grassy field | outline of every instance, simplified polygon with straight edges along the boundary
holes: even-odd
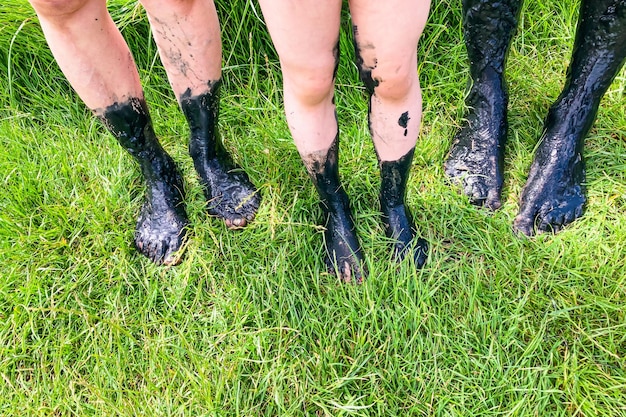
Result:
[[[202,193],[187,152],[187,126],[165,77],[144,13],[132,0],[111,0],[108,4],[135,56],[159,137],[184,170],[192,234],[183,263],[173,268],[156,267],[132,249],[132,235],[143,192],[137,166],[93,117],[70,88],[48,51],[36,18],[25,0],[4,0],[0,10],[0,416],[424,416],[513,416],[626,415],[626,152],[625,71],[620,74],[605,97],[586,145],[589,203],[585,216],[560,234],[521,240],[510,229],[547,108],[560,92],[573,43],[578,1],[528,1],[509,57],[510,127],[503,206],[495,215],[475,208],[445,180],[442,165],[453,135],[463,115],[468,72],[461,32],[460,0],[436,1],[419,51],[425,113],[407,197],[421,232],[431,243],[430,260],[422,271],[391,265],[377,206],[378,172],[366,122],[366,94],[353,61],[349,17],[345,16],[337,95],[341,132],[341,172],[352,201],[371,276],[362,286],[343,285],[324,271],[317,199],[292,142],[282,112],[280,71],[256,3],[219,1],[224,37],[224,84],[220,125],[226,145],[262,191],[263,201],[255,223],[235,233],[204,213]]]

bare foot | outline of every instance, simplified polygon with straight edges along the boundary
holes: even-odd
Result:
[[[122,147],[138,162],[145,181],[147,198],[142,207],[138,218],[134,240],[136,248],[144,255],[157,264],[174,265],[180,262],[188,220],[183,203],[183,181],[172,158],[166,153],[159,143],[154,133],[147,106],[144,99],[139,97],[132,97],[128,101],[120,103],[117,102],[103,109],[94,109],[95,113],[116,138]]]
[[[582,140],[575,134],[561,135],[548,131],[543,136],[531,166],[528,179],[522,191],[520,199],[520,211],[514,221],[514,229],[529,236],[536,234],[534,230],[557,232],[576,219],[582,216],[586,200],[584,187],[585,175],[584,163],[580,146]]]
[[[468,196],[472,204],[479,206],[485,206],[492,210],[498,209],[501,205],[500,199],[503,181],[503,169],[504,147],[506,141],[507,125],[506,96],[501,81],[491,83],[475,84],[467,100],[469,108],[467,117],[461,128],[455,137],[444,167],[446,173],[454,183],[460,185],[464,194]]]
[[[215,80],[208,83],[208,92],[193,97],[189,89],[179,97],[181,108],[190,126],[189,152],[200,179],[208,206],[207,210],[209,214],[224,220],[227,227],[231,229],[243,228],[253,220],[258,209],[261,200],[259,192],[250,181],[248,175],[239,167],[233,164],[228,153],[224,148],[219,137],[217,126],[219,111],[219,90],[222,80]]]
[[[422,268],[427,260],[428,248],[428,244],[426,240],[415,235],[413,224],[408,215],[404,204],[391,208],[383,207],[383,222],[385,229],[386,236],[394,241],[393,246],[393,257],[396,262],[402,261],[406,256],[412,252],[416,268]]]
[[[593,124],[602,97],[623,65],[626,57],[626,9],[623,2],[588,1],[583,3],[572,56],[567,72],[565,87],[556,102],[551,106],[545,121],[544,132],[530,169],[529,176],[520,196],[520,210],[514,222],[515,230],[532,236],[537,230],[557,232],[582,215],[586,204],[585,187],[585,168],[582,154],[585,137]]]
[[[166,157],[165,162],[159,171],[161,179],[157,180],[152,178],[147,178],[147,197],[142,207],[138,218],[135,235],[135,246],[141,253],[157,264],[170,265],[175,265],[180,262],[182,255],[180,250],[184,243],[188,221],[183,202],[183,185],[182,180],[170,158]]]
[[[223,219],[227,227],[234,229],[243,228],[254,219],[261,200],[259,192],[250,181],[248,175],[240,168],[231,166],[229,162],[220,157],[216,157],[199,166],[196,161],[196,166],[208,204],[207,213]]]
[[[367,272],[365,268],[363,254],[357,236],[347,196],[345,194],[338,199],[344,201],[333,205],[333,207],[326,207],[325,203],[320,203],[326,219],[325,224],[324,240],[325,246],[325,263],[329,273],[336,274],[343,282],[352,282],[361,283]],[[342,189],[337,193],[343,193]]]

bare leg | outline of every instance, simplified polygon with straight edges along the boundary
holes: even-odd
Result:
[[[135,237],[135,244],[139,251],[156,263],[173,264],[179,261],[181,255],[176,253],[182,246],[188,221],[183,204],[183,183],[173,161],[160,145],[155,137],[136,68],[131,53],[107,11],[104,0],[80,0],[63,2],[43,0],[30,0],[38,15],[44,34],[59,65],[71,84],[86,104],[101,119],[121,144],[138,162],[146,183],[146,199],[138,219]]]
[[[586,200],[584,188],[585,174],[583,156],[584,140],[594,122],[601,99],[626,60],[626,0],[583,0],[572,57],[568,70],[565,87],[557,100],[551,107],[545,122],[543,135],[531,166],[527,182],[521,193],[519,213],[514,222],[515,229],[527,235],[533,235],[535,230],[556,232],[582,215]]]
[[[364,273],[362,252],[356,234],[348,198],[340,182],[338,170],[338,128],[333,99],[334,91],[334,75],[339,56],[338,46],[341,0],[319,2],[309,0],[291,1],[259,0],[267,25],[280,58],[284,87],[284,103],[287,120],[298,151],[321,199],[321,207],[324,213],[326,261],[329,271],[333,271],[342,279],[360,281]]]
[[[178,98],[180,106],[187,119],[191,130],[189,151],[202,184],[207,201],[209,214],[222,218],[229,228],[240,228],[253,220],[260,203],[260,195],[245,173],[233,164],[228,154],[222,145],[217,127],[219,111],[219,90],[221,75],[221,43],[218,17],[212,0],[142,0],[152,26],[159,51],[173,89]]]
[[[507,130],[507,114],[508,96],[505,83],[504,68],[510,42],[515,31],[522,0],[505,0],[496,2],[487,0],[463,0],[463,19],[464,37],[469,59],[472,84],[471,89],[466,99],[468,113],[461,128],[455,137],[448,157],[445,163],[445,172],[454,182],[460,184],[472,203],[479,206],[485,206],[493,210],[499,208],[503,181],[503,161]]]
[[[415,146],[419,133],[422,114],[422,100],[417,68],[417,44],[426,23],[430,4],[429,0],[396,0],[383,2],[367,0],[350,0],[350,6],[354,27],[356,55],[361,77],[370,94],[369,111],[369,125],[378,158],[381,175],[380,201],[386,235],[393,240],[393,255],[396,260],[402,260],[411,250],[417,267],[422,267],[426,260],[428,242],[416,236],[413,223],[405,203],[406,188]]]

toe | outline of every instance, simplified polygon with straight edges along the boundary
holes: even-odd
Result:
[[[563,221],[564,226],[565,225],[567,225],[573,222],[576,218],[576,211],[574,208],[573,210],[569,210],[565,213]]]
[[[501,206],[500,193],[494,188],[489,191],[488,194],[487,198],[484,205],[491,210],[494,211],[500,208]]]
[[[534,236],[534,218],[529,216],[520,214],[515,218],[513,226],[515,231],[522,233],[527,236]]]
[[[583,205],[581,205],[577,207],[575,211],[575,219],[576,219],[582,216],[584,211],[584,209]]]
[[[488,195],[487,187],[475,177],[468,177],[465,181],[464,193],[470,198],[470,204],[481,207],[486,203]]]
[[[179,264],[182,260],[183,248],[182,250],[183,245],[184,235],[182,240],[177,236],[171,240],[167,246],[162,259],[162,265],[173,266]]]
[[[246,222],[245,218],[237,218],[233,219],[229,219],[225,220],[226,224],[229,229],[234,230],[240,229],[246,226]]]
[[[166,266],[174,266],[179,264],[182,260],[182,255],[180,251],[176,251],[172,252],[169,252],[163,259],[162,264]]]
[[[565,212],[561,211],[555,217],[552,223],[555,226],[561,228],[566,224],[565,219]]]
[[[563,214],[557,210],[553,210],[542,215],[538,222],[538,229],[545,232],[549,232],[556,233],[560,230],[563,223]]]
[[[340,269],[340,278],[341,278],[343,282],[350,283],[352,278],[352,269],[347,261],[344,261]]]
[[[151,261],[157,264],[161,263],[160,262],[160,258],[157,255],[157,250],[158,244],[154,242],[149,241],[144,247],[145,252],[144,253]]]

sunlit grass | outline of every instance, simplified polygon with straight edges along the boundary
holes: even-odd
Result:
[[[419,228],[432,247],[425,270],[391,264],[376,204],[379,182],[375,156],[367,130],[367,98],[354,66],[349,21],[344,22],[336,99],[341,130],[341,172],[355,210],[357,225],[371,274],[363,286],[343,285],[324,271],[317,199],[289,135],[282,111],[281,77],[277,61],[256,2],[218,2],[224,38],[224,82],[220,125],[225,145],[262,191],[263,201],[254,224],[236,233],[205,213],[202,193],[187,153],[187,128],[163,71],[143,11],[134,1],[112,0],[108,4],[138,63],[158,136],[183,169],[192,234],[183,263],[175,268],[155,267],[132,248],[133,227],[143,195],[137,166],[84,107],[56,66],[27,1],[7,0],[0,5],[0,317],[0,416],[93,416],[456,415],[626,415],[626,314],[626,156],[625,75],[622,71],[607,94],[586,145],[589,204],[584,217],[558,235],[523,240],[512,233],[511,224],[547,109],[562,87],[575,32],[578,2],[527,2],[509,59],[510,126],[503,208],[493,215],[475,208],[445,181],[442,163],[463,113],[468,70],[461,35],[460,1],[433,2],[433,12],[420,46],[420,67],[424,101],[424,118],[407,197]]]

